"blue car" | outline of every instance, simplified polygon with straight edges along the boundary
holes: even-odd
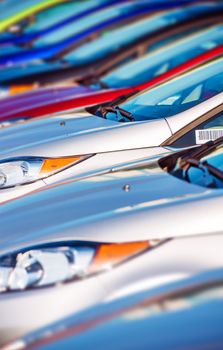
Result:
[[[31,64],[18,69],[17,66],[7,68],[0,70],[0,83],[3,91],[6,86],[37,83],[42,84],[57,80],[74,79],[88,75],[90,71],[97,75],[105,73],[132,57],[137,54],[138,46],[143,44],[146,50],[151,50],[156,48],[160,40],[162,45],[168,40],[192,31],[196,28],[201,28],[220,19],[216,16],[216,11],[221,15],[219,15],[222,22],[223,5],[217,7],[212,4],[205,4],[203,5],[195,5],[166,12],[147,18],[137,22],[109,32],[92,42],[83,45],[53,62],[42,61],[41,64]],[[128,49],[134,47],[136,48],[132,51]]]
[[[48,34],[35,41],[31,49],[24,49],[15,47],[15,52],[11,52],[0,57],[0,66],[4,67],[4,66],[16,64],[23,64],[38,60],[49,60],[59,56],[64,53],[72,50],[75,46],[79,45],[94,35],[97,34],[126,21],[130,22],[138,17],[146,15],[157,10],[179,6],[179,5],[191,3],[191,0],[182,0],[181,2],[172,0],[167,2],[163,0],[159,1],[143,0],[135,2],[130,2],[123,5],[114,6],[99,12],[96,17],[94,13],[85,17],[74,23],[70,23],[62,28],[59,28],[58,30]],[[206,4],[206,9],[207,13],[211,11],[211,7],[216,10],[215,4]],[[205,5],[201,5],[202,6],[193,11],[203,11]]]
[[[130,0],[93,0],[95,1],[75,2],[62,3],[52,8],[46,10],[41,13],[37,14],[34,22],[24,28],[18,28],[23,31],[20,35],[12,33],[1,33],[0,38],[0,45],[19,45],[29,43],[33,40],[41,37],[59,29],[82,18],[86,16],[94,13],[107,7],[124,2],[128,2]]]

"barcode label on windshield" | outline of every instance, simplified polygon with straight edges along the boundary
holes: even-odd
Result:
[[[197,144],[203,144],[206,142],[215,140],[220,137],[223,137],[223,128],[221,129],[213,129],[199,130],[195,130],[196,145]]]

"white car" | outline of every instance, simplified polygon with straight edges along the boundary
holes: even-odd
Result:
[[[43,326],[103,300],[130,294],[145,287],[151,288],[167,282],[175,281],[209,269],[222,268],[223,264],[222,246],[223,242],[222,225],[223,179],[223,138],[202,146],[153,160],[141,161],[136,164],[118,171],[63,185],[23,197],[23,199],[12,201],[0,207],[0,290],[0,312],[1,316],[0,337],[2,344],[37,327]]]
[[[119,164],[166,152],[168,146],[178,147],[177,139],[181,140],[181,134],[192,128],[192,134],[197,135],[188,142],[184,140],[183,147],[202,143],[206,141],[223,135],[222,126],[222,114],[219,119],[219,110],[221,111],[223,99],[223,75],[222,66],[223,62],[221,58],[217,60],[150,90],[142,93],[124,103],[119,107],[99,108],[97,115],[83,114],[72,115],[72,119],[59,117],[53,120],[42,120],[19,125],[1,130],[0,169],[0,201],[4,202],[56,182],[88,176],[106,168],[111,168]],[[215,127],[215,131],[206,134],[199,131],[205,129],[209,130]],[[193,125],[197,125],[194,131]],[[189,129],[184,129],[185,125]]]

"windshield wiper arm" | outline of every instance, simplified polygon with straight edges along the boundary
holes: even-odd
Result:
[[[84,74],[79,77],[77,77],[76,82],[83,85],[88,86],[95,84],[98,84],[101,89],[109,89],[110,87],[108,84],[101,80],[102,76],[96,71],[98,70],[94,71],[91,69],[86,73],[82,73]]]
[[[217,139],[212,141],[209,141],[204,144],[200,146],[195,148],[195,149],[190,150],[189,155],[182,158],[182,159],[193,158],[200,159],[204,154],[208,153],[212,150],[216,149],[217,147],[223,143],[223,137],[221,137]]]
[[[90,73],[88,74],[83,76],[75,80],[80,84],[82,84],[86,86],[89,86],[93,84],[98,84],[101,89],[109,89],[109,86],[103,81],[98,77],[100,76],[94,73]]]
[[[135,121],[134,117],[133,117],[131,112],[127,112],[129,111],[123,109],[118,106],[100,106],[97,111],[96,114],[96,115],[100,114],[101,117],[106,119],[107,114],[109,113],[113,113],[117,115],[118,116],[124,117],[129,120],[131,121]]]
[[[105,103],[96,105],[89,107],[88,106],[85,110],[89,113],[93,115],[97,115],[97,113],[100,108],[101,107],[108,106],[115,107],[121,104],[136,93],[135,91],[130,91],[132,92],[127,93],[116,98],[110,102]],[[109,86],[108,88],[110,88]]]
[[[197,168],[201,170],[206,174],[204,175],[213,175],[220,180],[223,181],[223,171],[213,166],[206,161],[201,162],[195,158],[188,158],[186,159],[181,159],[179,162],[179,168],[182,169],[185,173],[185,177],[188,181],[188,171],[190,167],[194,167]]]

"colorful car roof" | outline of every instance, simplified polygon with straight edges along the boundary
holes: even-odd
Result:
[[[133,19],[137,16],[141,16],[161,9],[165,9],[167,5],[162,0],[161,2],[157,1],[154,3],[145,0],[118,6],[105,10],[96,16],[94,14],[80,20],[79,23],[74,26],[70,24],[57,32],[43,37],[42,39],[36,42],[33,49],[27,50],[27,49],[14,54],[7,54],[0,57],[0,65],[4,66],[8,64],[15,64],[26,63],[38,59],[48,59],[57,56],[67,50],[75,44],[75,45],[87,38],[94,33],[96,33],[127,20]],[[202,12],[208,13],[216,10],[215,4],[211,3],[200,4],[189,9],[178,10],[180,11],[171,19],[176,21],[185,18],[194,16]],[[171,1],[173,7],[179,6],[179,2]],[[170,6],[170,2],[168,2],[168,9]],[[220,8],[221,4],[217,7]]]
[[[0,20],[1,18],[0,27],[0,32],[4,31],[12,25],[22,20],[27,17],[45,9],[51,6],[53,6],[59,3],[66,1],[67,0],[31,0],[33,1],[28,0],[24,0],[22,1],[18,1],[12,5],[10,4],[12,3],[7,4],[3,4],[3,9],[2,7],[1,11]],[[31,7],[30,5],[31,2]]]

